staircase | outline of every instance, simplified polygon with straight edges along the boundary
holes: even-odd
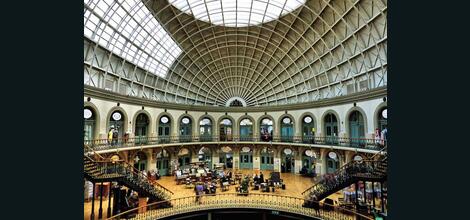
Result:
[[[105,159],[95,152],[92,153],[89,151],[84,154],[84,175],[86,179],[92,182],[117,182],[121,185],[123,185],[139,193],[139,196],[144,197],[148,197],[153,201],[162,201],[170,199],[170,198],[173,193],[161,185],[156,182],[150,182],[145,174],[143,174],[137,170],[131,165],[122,161],[113,162]],[[93,156],[100,159],[97,160],[92,159]]]
[[[324,175],[322,179],[314,185],[308,189],[301,194],[307,196],[315,201],[319,201],[336,192],[358,181],[367,181],[382,182],[386,180],[387,176],[387,157],[376,160],[372,160],[352,161],[346,164],[339,169],[334,173],[330,175]]]

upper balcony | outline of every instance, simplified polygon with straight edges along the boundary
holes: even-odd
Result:
[[[349,138],[330,136],[323,137],[311,136],[272,136],[268,135],[264,136],[237,136],[233,135],[221,137],[217,136],[200,135],[196,136],[186,135],[182,135],[178,136],[168,136],[148,137],[144,136],[131,138],[97,139],[93,140],[85,140],[83,144],[97,151],[112,151],[118,149],[127,150],[137,148],[143,148],[160,147],[177,145],[200,144],[278,144],[304,146],[326,148],[350,148],[350,150],[355,150],[359,149],[373,152],[378,151],[383,148],[387,144],[386,140],[380,139],[358,138]]]

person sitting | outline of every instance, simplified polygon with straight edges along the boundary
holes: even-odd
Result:
[[[253,179],[255,185],[256,185],[260,184],[260,177],[259,179],[258,175],[255,175]]]

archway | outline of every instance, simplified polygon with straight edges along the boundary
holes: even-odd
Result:
[[[308,149],[304,151],[302,155],[302,168],[301,173],[305,175],[312,176],[316,176],[316,161],[318,156],[317,153],[310,149]]]
[[[252,141],[253,139],[253,121],[249,118],[245,118],[240,121],[240,141]]]
[[[355,110],[350,113],[350,114],[348,118],[350,143],[353,147],[365,146],[365,135],[364,118],[361,112]]]
[[[179,136],[180,142],[190,142],[192,139],[192,121],[190,117],[185,116],[185,117],[182,118],[180,122],[180,133],[179,131],[180,138]]]
[[[281,123],[281,141],[284,142],[291,142],[293,141],[294,129],[293,124],[293,120],[291,117],[287,116],[286,116],[282,118]]]
[[[328,113],[324,118],[325,136],[325,140],[326,144],[338,144],[338,121],[336,115],[332,113]]]
[[[219,129],[220,127],[219,136],[219,140],[222,141],[232,141],[232,135],[233,131],[232,120],[231,120],[228,118],[224,118],[220,123]]]
[[[178,161],[179,169],[183,169],[190,168],[191,156],[191,152],[187,148],[183,148],[179,150],[178,155]]]
[[[260,155],[261,162],[260,169],[263,170],[274,170],[274,152],[272,148],[268,147],[265,147],[261,150]]]
[[[233,167],[233,152],[232,148],[228,146],[224,146],[223,148],[222,146],[219,152],[219,163],[223,163],[225,167],[223,168],[227,168],[232,169]]]
[[[290,148],[284,148],[281,153],[281,172],[284,173],[295,173],[295,152]]]
[[[200,141],[205,142],[207,142],[212,141],[212,135],[213,131],[212,126],[212,121],[210,118],[206,117],[202,118],[199,123],[200,129]]]
[[[120,110],[116,110],[114,111],[113,111],[109,119],[108,124],[109,125],[108,132],[108,140],[113,144],[111,145],[116,145],[118,144],[118,140],[123,138],[124,136],[124,132],[125,122],[126,120],[124,115]],[[126,136],[126,140],[123,141],[127,141],[127,134]]]
[[[84,140],[86,141],[90,141],[94,139],[95,133],[95,129],[96,123],[95,125],[96,119],[95,112],[92,108],[86,107],[84,109]]]
[[[159,172],[161,176],[165,176],[170,175],[169,168],[170,170],[170,154],[165,149],[161,149],[156,155],[156,167]]]
[[[162,115],[159,120],[158,131],[158,135],[159,143],[168,143],[170,142],[171,122],[171,118],[166,115]]]
[[[134,156],[133,160],[134,162],[134,168],[135,168],[140,171],[142,171],[146,170],[147,166],[147,158],[146,154],[142,151],[140,151]]]
[[[135,124],[135,143],[138,144],[145,144],[149,141],[147,139],[148,135],[149,119],[149,118],[146,113],[141,113],[136,117]]]
[[[245,146],[240,149],[239,158],[240,156],[240,169],[253,169],[253,149],[247,146]]]
[[[339,162],[339,155],[335,152],[334,151],[330,151],[326,156],[326,171],[328,174],[333,173],[338,169],[340,165]]]
[[[260,137],[261,141],[263,141],[267,142],[272,141],[273,135],[273,120],[267,117],[266,117],[262,119],[260,125]]]
[[[308,115],[307,115],[302,118],[302,142],[305,143],[310,143],[314,144],[315,142],[314,135],[315,137],[315,124],[312,116]]]
[[[206,147],[202,147],[199,151],[198,154],[198,161],[203,162],[204,162],[208,165],[206,166],[210,168],[212,167],[212,153],[210,148]]]

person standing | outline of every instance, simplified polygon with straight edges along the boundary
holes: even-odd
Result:
[[[109,128],[108,137],[108,144],[110,144],[111,146],[113,138],[114,126],[111,126],[110,130]]]
[[[118,141],[118,136],[119,134],[117,128],[115,129],[113,129],[112,137],[113,143],[113,145],[117,145]]]

